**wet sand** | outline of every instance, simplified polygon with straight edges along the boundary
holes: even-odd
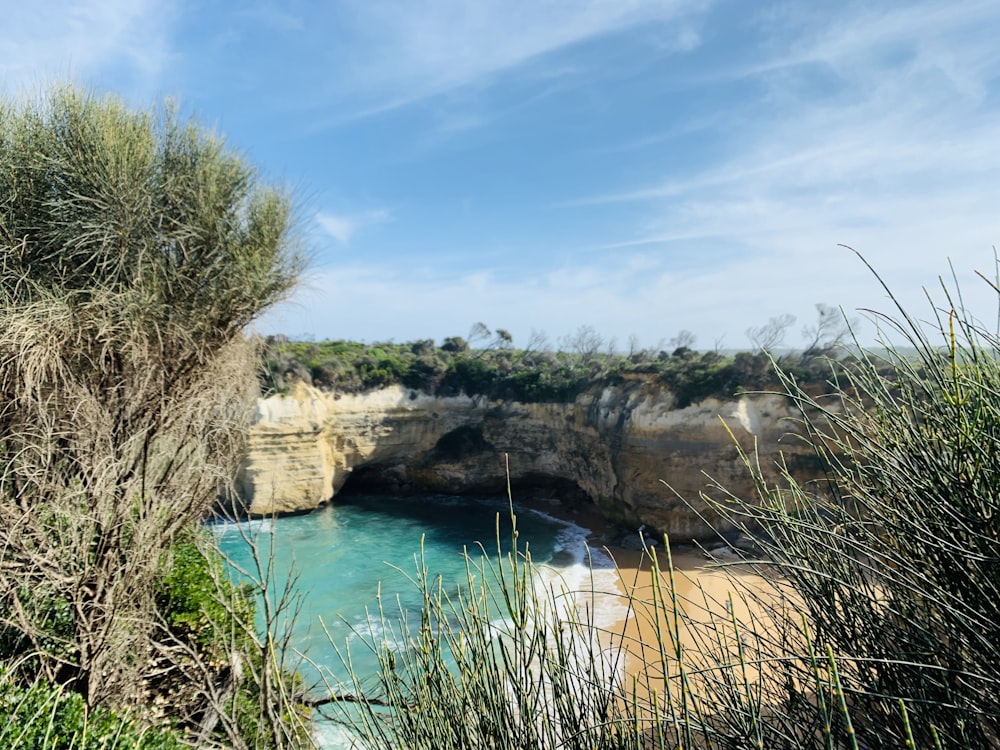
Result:
[[[700,550],[673,550],[668,563],[666,551],[661,547],[650,552],[655,555],[659,572],[653,579],[650,553],[619,549],[608,549],[619,570],[619,601],[629,609],[609,634],[613,645],[620,644],[626,656],[624,670],[627,677],[654,682],[663,678],[663,663],[676,665],[679,657],[691,670],[736,658],[740,633],[774,631],[780,609],[766,603],[778,601],[777,593],[772,583],[745,565],[718,564],[706,558]]]
[[[628,549],[608,543],[622,539],[622,529],[603,518],[595,508],[567,509],[553,502],[535,501],[524,505],[589,529],[591,547],[604,551],[611,557],[618,572],[614,577],[616,591],[603,592],[596,603],[598,609],[605,609],[610,618],[604,618],[609,647],[622,649],[625,655],[624,675],[641,683],[662,681],[663,663],[675,664],[678,653],[690,668],[712,663],[715,658],[734,658],[740,633],[774,631],[783,618],[773,577],[765,578],[749,566],[709,560],[701,550],[689,546],[675,547],[668,556],[662,542],[648,551]],[[653,555],[656,559],[658,573],[655,578],[651,572]],[[673,617],[675,603],[680,617]],[[672,586],[669,570],[671,563],[673,568]]]

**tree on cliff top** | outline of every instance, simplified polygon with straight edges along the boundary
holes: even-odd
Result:
[[[196,122],[182,121],[170,105],[136,112],[117,100],[62,86],[36,101],[0,102],[0,518],[0,659],[18,656],[26,671],[77,690],[89,705],[145,705],[153,672],[162,668],[153,592],[176,535],[206,512],[235,467],[246,422],[254,363],[242,333],[247,324],[291,289],[301,268],[286,192],[261,184],[254,169]]]

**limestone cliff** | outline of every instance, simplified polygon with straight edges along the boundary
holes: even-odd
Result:
[[[299,384],[291,395],[261,399],[237,490],[246,511],[257,515],[311,509],[331,499],[351,476],[385,489],[459,493],[501,492],[505,485],[504,455],[509,455],[510,479],[519,492],[555,496],[569,503],[592,501],[606,517],[631,525],[645,523],[678,539],[702,537],[723,524],[715,517],[699,518],[699,493],[712,490],[710,478],[734,493],[749,497],[752,489],[733,437],[745,451],[758,450],[763,466],[772,466],[781,452],[794,472],[809,479],[811,451],[794,433],[793,409],[782,396],[756,395],[725,401],[710,399],[679,410],[670,391],[647,378],[638,377],[586,393],[568,404],[495,402],[478,397],[439,398],[397,387],[356,395],[325,393]],[[678,494],[694,504],[694,510],[678,498]]]

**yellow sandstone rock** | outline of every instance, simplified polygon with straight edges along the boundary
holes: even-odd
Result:
[[[237,489],[244,510],[257,515],[307,510],[331,500],[353,473],[384,489],[455,493],[501,493],[505,486],[504,454],[509,455],[511,482],[517,488],[577,503],[589,500],[609,519],[632,525],[643,523],[679,539],[703,537],[722,524],[716,517],[699,518],[700,492],[712,492],[710,479],[747,498],[753,490],[733,439],[746,451],[758,450],[762,467],[771,469],[782,452],[794,476],[809,480],[815,472],[809,447],[795,435],[794,409],[786,398],[776,395],[747,395],[731,400],[708,399],[678,410],[671,390],[650,379],[635,376],[616,385],[587,391],[571,403],[521,403],[474,397],[438,398],[397,386],[361,394],[333,394],[299,384],[290,395],[260,399]],[[658,480],[664,480],[695,507],[687,505]]]

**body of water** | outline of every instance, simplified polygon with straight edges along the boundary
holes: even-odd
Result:
[[[416,574],[419,554],[430,576],[440,575],[447,591],[456,591],[468,579],[464,549],[478,560],[481,546],[495,556],[499,539],[505,551],[511,547],[511,526],[507,501],[434,496],[398,497],[354,494],[347,499],[305,515],[277,519],[213,525],[220,547],[236,569],[255,571],[252,545],[273,561],[272,590],[279,590],[291,575],[301,606],[293,627],[293,645],[308,659],[299,668],[306,682],[322,694],[322,684],[348,679],[337,648],[349,647],[355,672],[364,678],[374,675],[378,665],[363,640],[392,637],[381,632],[376,596],[380,593],[387,615],[407,611],[410,623],[418,622],[422,595],[411,579]],[[591,588],[586,529],[535,511],[517,509],[518,545],[528,545],[532,560],[549,580],[539,583],[563,585],[568,591]],[[326,747],[335,748],[343,743],[335,726],[319,726]],[[590,550],[604,576],[612,576],[606,556]],[[620,613],[604,612],[601,617],[611,623]],[[610,578],[598,586],[614,585]]]

